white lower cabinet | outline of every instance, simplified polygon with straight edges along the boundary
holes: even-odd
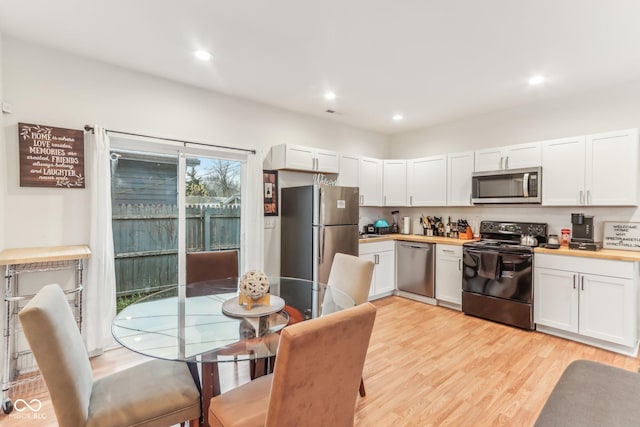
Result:
[[[538,330],[594,345],[624,354],[636,355],[638,342],[638,264],[633,262],[617,261],[543,254],[536,254],[534,273],[534,319]]]
[[[438,304],[445,305],[454,308],[461,309],[462,277],[462,246],[441,244],[436,244],[435,293]]]
[[[385,241],[383,242],[378,242],[364,243],[359,245],[359,257],[365,259],[373,261],[375,265],[369,295],[370,300],[390,295],[395,289],[395,241]]]

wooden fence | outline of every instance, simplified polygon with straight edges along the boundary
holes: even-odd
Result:
[[[177,283],[178,265],[178,207],[174,205],[143,205],[121,204],[114,205],[112,210],[117,296],[148,292]],[[191,205],[186,208],[186,247],[188,252],[208,250],[240,249],[240,205]]]

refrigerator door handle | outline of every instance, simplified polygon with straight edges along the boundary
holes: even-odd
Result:
[[[321,265],[324,261],[325,244],[326,238],[325,234],[326,232],[326,228],[322,226],[322,232],[320,236],[320,253],[319,262]]]

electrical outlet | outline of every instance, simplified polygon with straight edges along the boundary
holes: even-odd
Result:
[[[1,107],[3,113],[8,113],[8,114],[13,112],[13,107],[10,103],[6,102],[2,102]]]
[[[271,217],[265,217],[264,220],[264,228],[267,229],[271,229],[275,228],[275,222],[276,222],[275,218]]]

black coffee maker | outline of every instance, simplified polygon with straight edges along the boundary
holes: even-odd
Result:
[[[594,237],[593,216],[587,216],[581,213],[571,213],[572,233],[572,237],[569,246],[570,249],[589,250],[595,251],[601,249],[602,246],[600,242],[595,242]]]

